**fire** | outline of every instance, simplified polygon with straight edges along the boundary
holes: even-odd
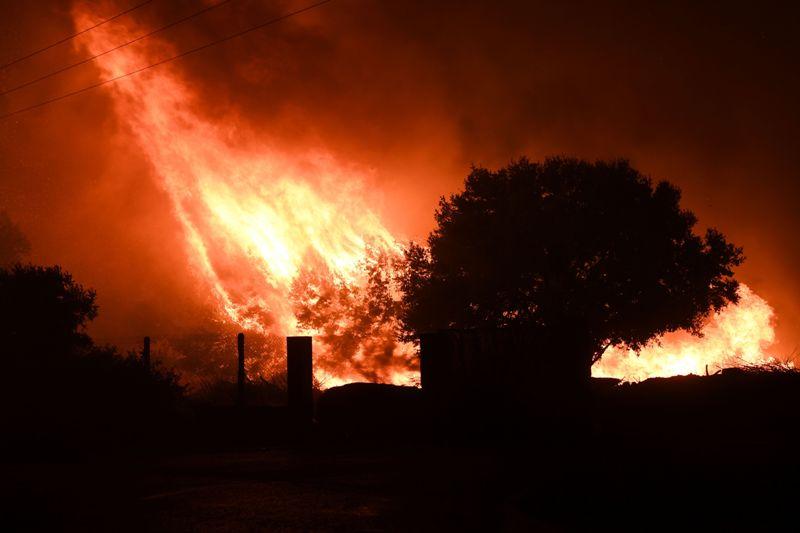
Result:
[[[353,310],[372,309],[365,301],[369,278],[365,268],[377,257],[397,258],[403,249],[371,208],[372,199],[365,189],[366,176],[319,149],[287,150],[262,139],[251,142],[234,116],[217,122],[203,117],[193,92],[171,64],[121,80],[110,87],[119,118],[127,125],[148,158],[182,226],[192,265],[204,287],[211,292],[224,319],[248,331],[275,335],[312,334],[325,345],[315,349],[317,377],[326,387],[363,378],[394,383],[414,383],[417,374],[413,347],[396,341],[392,324],[375,324],[368,312],[357,317]],[[774,341],[773,309],[746,286],[741,286],[741,302],[714,315],[699,338],[682,333],[670,334],[638,355],[614,346],[593,369],[593,375],[638,379],[650,377],[712,371],[729,364],[770,362],[765,353]],[[148,39],[99,58],[98,64],[105,78],[115,77],[171,55],[167,44]],[[127,28],[121,23],[91,31],[77,45],[94,55],[146,31],[130,22]],[[77,6],[74,13],[76,27],[88,27],[97,20]],[[301,310],[306,310],[302,326],[298,317],[298,297]],[[319,317],[319,309],[325,309],[329,316]]]
[[[766,355],[775,341],[775,332],[773,327],[774,311],[770,305],[744,284],[740,284],[739,292],[740,300],[736,305],[729,305],[712,316],[702,331],[703,336],[698,338],[683,332],[670,333],[638,353],[613,346],[593,368],[592,375],[596,377],[615,377],[627,380],[640,380],[648,378],[712,372],[725,367],[745,365],[757,365],[774,362],[773,358]]]
[[[340,163],[320,149],[290,153],[266,142],[246,142],[234,117],[226,122],[210,122],[198,112],[199,103],[181,76],[166,65],[117,82],[111,90],[118,115],[135,136],[158,177],[185,232],[187,247],[195,269],[212,293],[225,317],[245,330],[280,335],[321,333],[299,327],[292,294],[299,276],[307,269],[323,273],[330,284],[355,290],[366,284],[364,266],[371,250],[394,257],[403,250],[370,207],[371,199],[364,189],[365,175]],[[380,332],[392,338],[381,346],[380,368],[369,368],[368,343],[349,343],[347,353],[335,354],[329,347],[317,347],[317,378],[328,386],[367,376],[382,381],[407,383],[414,378],[413,347],[397,343],[389,326]],[[118,76],[171,54],[166,44],[149,40],[101,57],[97,62],[105,78]],[[82,45],[93,56],[146,31],[131,24],[126,28],[119,24],[91,31]],[[77,7],[73,15],[78,28],[96,23],[90,14]],[[357,370],[340,356],[362,361]]]

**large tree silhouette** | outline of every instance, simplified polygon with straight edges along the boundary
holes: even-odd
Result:
[[[653,183],[625,161],[589,162],[567,158],[550,158],[539,164],[523,159],[497,171],[475,167],[466,179],[463,192],[441,199],[436,214],[437,228],[428,236],[427,247],[412,243],[406,253],[406,265],[400,280],[403,296],[402,323],[407,339],[426,331],[447,328],[523,326],[540,332],[555,356],[572,357],[588,371],[608,346],[621,344],[637,350],[658,335],[684,328],[696,334],[709,313],[737,300],[737,285],[731,269],[743,262],[742,250],[729,243],[720,232],[710,228],[702,237],[692,233],[697,217],[680,207],[680,191],[668,182]]]

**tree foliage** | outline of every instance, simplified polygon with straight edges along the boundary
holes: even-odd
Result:
[[[175,374],[160,368],[143,365],[138,354],[121,355],[115,347],[96,347],[86,332],[87,324],[98,315],[94,291],[83,287],[58,266],[17,265],[0,271],[0,333],[5,381],[0,389],[0,420],[6,433],[2,444],[16,454],[31,453],[39,460],[43,454],[62,453],[82,453],[87,450],[114,447],[153,446],[157,439],[160,443],[174,425],[183,391]]]
[[[441,199],[436,214],[437,225],[424,246],[412,243],[406,251],[406,262],[400,281],[403,293],[402,322],[407,339],[419,333],[444,328],[523,326],[533,328],[554,341],[554,348],[591,362],[597,361],[608,345],[625,345],[637,351],[653,338],[681,328],[697,334],[709,313],[737,300],[737,285],[731,270],[743,261],[742,250],[728,242],[720,232],[709,228],[702,237],[694,233],[696,215],[680,207],[681,191],[664,180],[655,185],[624,160],[589,162],[568,158],[550,158],[539,164],[523,159],[496,171],[473,167],[462,192]]]
[[[6,349],[17,354],[35,354],[41,357],[54,356],[90,346],[91,342],[85,331],[87,324],[98,315],[94,290],[88,290],[73,280],[72,276],[57,266],[48,267],[18,264],[6,269],[0,269],[0,336],[4,341]]]
[[[397,330],[398,326],[397,312],[399,303],[394,297],[393,272],[395,268],[395,257],[378,248],[368,247],[366,255],[357,272],[359,279],[355,281],[340,278],[327,269],[322,262],[310,262],[311,266],[303,270],[293,283],[291,299],[298,326],[302,329],[315,332],[315,339],[319,339],[329,350],[326,358],[314,361],[318,367],[333,372],[345,371],[372,381],[382,381],[388,378],[395,365],[406,366],[407,361],[398,358]]]

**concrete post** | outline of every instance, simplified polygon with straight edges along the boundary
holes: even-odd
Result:
[[[298,336],[296,337],[287,337],[287,365],[288,405],[292,418],[299,424],[309,424],[313,419],[313,396],[312,392],[313,384],[312,337],[308,336]]]

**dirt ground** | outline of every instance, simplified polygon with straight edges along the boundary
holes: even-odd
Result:
[[[5,501],[12,504],[10,511],[18,530],[211,531],[395,531],[493,528],[501,521],[515,518],[498,514],[503,505],[491,484],[498,471],[497,456],[475,450],[405,448],[401,449],[326,453],[280,449],[190,455],[125,463],[118,460],[88,464],[24,464],[7,467],[5,479],[15,488]]]
[[[427,445],[343,450],[273,448],[177,455],[155,459],[110,459],[88,463],[18,464],[4,467],[4,531],[231,531],[672,531],[683,526],[693,530],[793,530],[798,523],[796,479],[800,473],[793,459],[779,465],[757,461],[711,465],[699,453],[697,462],[687,462],[685,455],[676,462],[665,455],[650,460],[641,455],[626,463],[620,463],[621,455],[601,450],[575,468],[565,468],[539,452],[534,458],[523,449]]]

